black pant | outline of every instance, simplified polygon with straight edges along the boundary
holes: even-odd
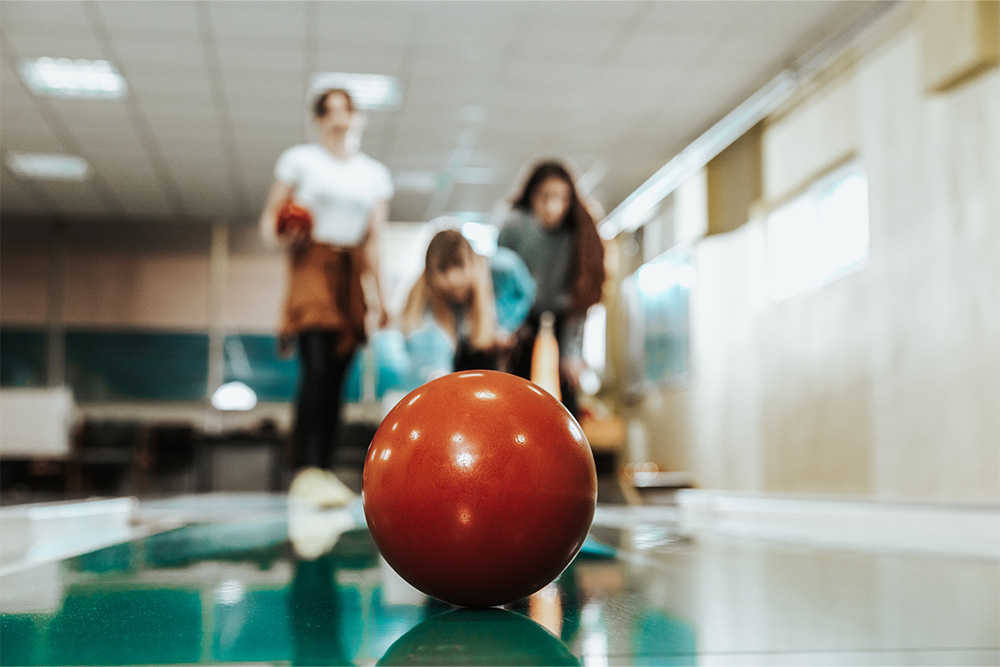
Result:
[[[332,467],[334,441],[340,422],[342,388],[347,369],[353,356],[353,351],[344,356],[337,354],[337,348],[341,333],[334,331],[315,330],[300,333],[298,337],[300,378],[294,434],[296,449],[296,467],[314,466],[328,469]]]
[[[535,341],[540,325],[540,316],[531,313],[517,334],[517,342],[511,356],[510,371],[514,375],[531,380],[532,355]],[[560,365],[560,390],[563,405],[579,420],[580,415],[578,398],[575,391],[568,381]],[[557,339],[561,338],[565,318],[560,314],[555,314],[554,331]],[[563,352],[560,348],[560,361],[563,357]]]
[[[467,341],[460,340],[457,345],[454,363],[454,369],[456,372],[470,370],[499,370],[499,363],[497,352],[478,350],[471,348]]]

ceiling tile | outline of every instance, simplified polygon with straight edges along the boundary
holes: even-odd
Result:
[[[79,0],[67,0],[60,2],[39,2],[35,0],[4,0],[3,5],[3,17],[6,34],[15,31],[46,31],[64,28],[74,28],[89,23],[89,16],[83,2]]]
[[[94,189],[92,181],[77,182],[37,181],[39,188],[44,192],[47,199],[55,204],[57,210],[68,218],[76,215],[87,216],[99,216],[106,217],[111,213]]]
[[[196,126],[217,123],[217,111],[213,100],[207,99],[195,104],[168,102],[145,104],[140,107],[144,117],[151,127],[156,130],[167,130],[182,129],[193,125]]]
[[[387,53],[402,55],[411,41],[410,33],[415,29],[414,24],[404,21],[388,21],[346,17],[324,18],[322,12],[316,30],[316,45],[319,52],[329,55],[367,49],[381,49]]]
[[[160,102],[181,103],[196,103],[213,99],[213,91],[207,72],[199,68],[185,71],[166,72],[146,75],[140,78],[131,78],[129,84],[136,98],[144,104],[148,104]]]
[[[2,174],[3,199],[5,210],[14,213],[34,213],[43,211],[41,204],[36,199],[30,186],[23,185],[19,177],[11,173],[4,166]]]
[[[317,43],[328,49],[338,48],[338,44],[350,49],[377,44],[389,49],[404,49],[410,38],[412,31],[419,28],[422,23],[420,19],[420,3],[413,3],[413,8],[401,3],[383,7],[378,2],[344,3],[319,3],[314,29]]]
[[[280,123],[266,119],[232,119],[231,126],[237,137],[237,145],[264,146],[282,145],[286,147],[296,143],[300,143],[312,140],[312,136],[306,134],[303,126],[298,124]]]
[[[241,151],[241,155],[245,158],[249,155],[263,153],[268,156],[269,163],[277,159],[279,153],[290,146],[309,141],[312,137],[308,137],[300,131],[293,131],[283,127],[265,131],[260,131],[253,133],[240,133],[237,144]]]
[[[299,126],[310,118],[304,99],[300,100],[297,96],[286,95],[273,98],[254,97],[251,90],[242,90],[231,92],[227,89],[226,100],[226,109],[230,120],[234,125],[242,124],[246,127],[251,127],[255,124],[276,127],[287,125]]]
[[[730,17],[741,10],[741,5],[762,3],[748,3],[743,0],[714,0],[710,2],[652,2],[642,17],[642,25],[672,36],[686,33],[717,30],[719,26],[731,20]],[[767,0],[777,2],[781,0]]]
[[[130,34],[112,40],[114,49],[121,60],[118,64],[127,79],[169,75],[188,76],[194,73],[204,73],[206,69],[204,48],[199,37],[192,35],[183,35],[175,37],[165,37],[158,35],[151,37],[140,34]]]
[[[124,168],[118,163],[110,161],[94,167],[103,182],[108,184],[117,201],[127,216],[135,218],[150,216],[155,216],[165,210],[170,210],[170,204],[158,177],[150,166],[143,169],[134,165]]]
[[[0,109],[11,110],[19,109],[24,110],[37,108],[36,96],[30,92],[15,69],[16,64],[4,61],[4,67],[0,68],[0,90],[4,93],[0,97]]]
[[[423,193],[419,193],[400,191],[395,194],[390,204],[390,216],[392,220],[404,222],[417,222],[424,221],[424,214],[431,202],[432,195]]]
[[[80,29],[66,28],[63,34],[56,30],[34,33],[19,33],[15,31],[4,31],[4,42],[22,58],[46,57],[80,59],[112,59],[106,45],[90,33],[89,29],[85,26]]]
[[[596,62],[601,54],[610,47],[616,37],[615,31],[597,27],[568,31],[556,23],[548,23],[536,22],[529,25],[518,39],[516,55],[521,58],[540,59],[550,62],[568,62],[586,65]]]
[[[388,50],[366,47],[348,51],[338,50],[325,51],[324,46],[320,43],[314,58],[309,61],[308,74],[328,71],[373,74],[383,74],[399,78],[403,75],[404,71],[411,63],[403,51],[398,49]]]
[[[458,163],[495,168],[499,179],[512,180],[533,158],[552,154],[589,164],[604,154],[612,169],[599,188],[608,209],[741,100],[828,35],[851,24],[877,3],[813,2],[509,2],[505,1],[339,2],[180,2],[161,0],[106,0],[55,2],[3,0],[4,61],[0,75],[1,149],[25,146],[64,151],[63,138],[101,165],[100,178],[126,215],[168,218],[174,210],[150,174],[162,152],[191,215],[256,215],[275,160],[285,147],[314,138],[306,97],[307,77],[316,70],[396,74],[403,85],[403,103],[393,112],[372,113],[362,147],[394,169],[439,170]],[[21,54],[112,58],[127,77],[131,96],[118,107],[57,101],[30,96],[15,73]],[[488,207],[503,188],[471,187],[456,190],[454,205]],[[425,215],[429,201],[399,193],[392,214],[409,220]],[[78,194],[58,200],[63,209],[79,201],[81,215],[93,215],[94,199]],[[233,167],[240,171],[242,194],[230,192]],[[5,215],[16,205],[5,195],[0,210]],[[455,152],[462,142],[472,141],[470,155]]]
[[[306,111],[306,77],[304,71],[300,68],[285,74],[280,74],[263,71],[257,75],[246,69],[238,74],[227,72],[223,80],[224,96],[231,101],[239,100],[243,102],[238,106],[249,107],[245,110],[253,115],[274,114],[284,114],[293,111],[301,113]],[[256,104],[247,104],[248,99]]]
[[[209,124],[205,124],[181,129],[175,128],[171,130],[154,130],[151,134],[152,142],[159,152],[183,156],[187,151],[198,152],[204,150],[206,146],[221,149],[222,143],[218,126]]]
[[[113,183],[119,181],[127,181],[126,187],[130,186],[134,179],[155,182],[155,172],[151,162],[147,159],[122,160],[122,154],[126,146],[115,146],[108,146],[103,149],[88,151],[87,158],[91,166],[106,182]],[[131,151],[134,156],[136,148],[133,146]],[[144,157],[140,151],[137,157]]]
[[[267,2],[240,0],[230,0],[225,2],[209,2],[204,5],[210,21],[212,34],[219,44],[244,44],[248,42],[256,42],[258,46],[277,45],[284,43],[297,43],[303,39],[307,29],[308,3],[299,1]]]
[[[0,123],[2,130],[0,134],[0,146],[5,151],[14,150],[18,151],[65,152],[68,148],[48,124],[36,117],[30,117],[22,116],[14,117],[4,114]]]
[[[119,100],[110,100],[45,98],[45,105],[61,119],[63,124],[71,129],[85,127],[103,127],[114,129],[130,124],[129,110],[125,103]]]
[[[142,168],[145,164],[146,148],[137,134],[128,135],[119,133],[113,135],[106,132],[94,133],[78,132],[73,135],[83,157],[90,161],[101,158],[111,156],[117,161],[135,165],[135,169]]]
[[[258,45],[251,42],[244,41],[237,44],[219,44],[216,53],[223,74],[251,72],[260,77],[275,75],[300,74],[304,71],[304,59],[300,49],[279,44]]]
[[[613,33],[618,32],[627,23],[635,18],[637,12],[645,13],[644,2],[623,1],[564,0],[557,2],[547,2],[527,3],[527,21],[533,25],[559,26],[564,32],[583,34],[589,31],[602,30]]]
[[[174,137],[169,140],[160,142],[160,150],[167,163],[172,167],[183,169],[226,170],[226,154],[222,138],[216,133],[204,135],[200,137]]]
[[[146,38],[168,36],[172,39],[182,39],[186,41],[199,35],[200,27],[197,3],[160,0],[94,0],[94,5],[112,39],[117,43],[120,38]]]

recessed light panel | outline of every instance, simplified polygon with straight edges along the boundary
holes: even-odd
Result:
[[[8,167],[16,174],[23,177],[36,179],[81,181],[86,179],[89,169],[88,163],[82,157],[52,153],[40,153],[8,152],[5,161]]]
[[[23,60],[21,66],[22,77],[31,90],[37,94],[67,98],[83,98],[116,99],[124,97],[128,90],[126,82],[113,65],[104,60],[94,60],[43,57]]]
[[[420,192],[426,193],[435,191],[440,183],[441,177],[437,172],[426,170],[406,170],[393,173],[394,188],[399,191]]]
[[[317,72],[312,75],[310,82],[310,96],[317,94],[322,91],[336,88],[348,90],[357,105],[360,109],[377,110],[395,109],[399,104],[401,99],[401,86],[395,77],[385,75],[335,72]]]

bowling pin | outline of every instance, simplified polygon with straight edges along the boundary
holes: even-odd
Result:
[[[561,401],[561,396],[559,376],[559,348],[554,329],[554,314],[547,311],[540,317],[540,326],[533,347],[531,370],[531,381],[545,389],[557,399]]]

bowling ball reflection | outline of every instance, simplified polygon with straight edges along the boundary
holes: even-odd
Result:
[[[457,609],[436,615],[420,623],[394,642],[377,665],[577,665],[581,664],[565,644],[534,621],[520,614],[497,608],[483,609]]]

